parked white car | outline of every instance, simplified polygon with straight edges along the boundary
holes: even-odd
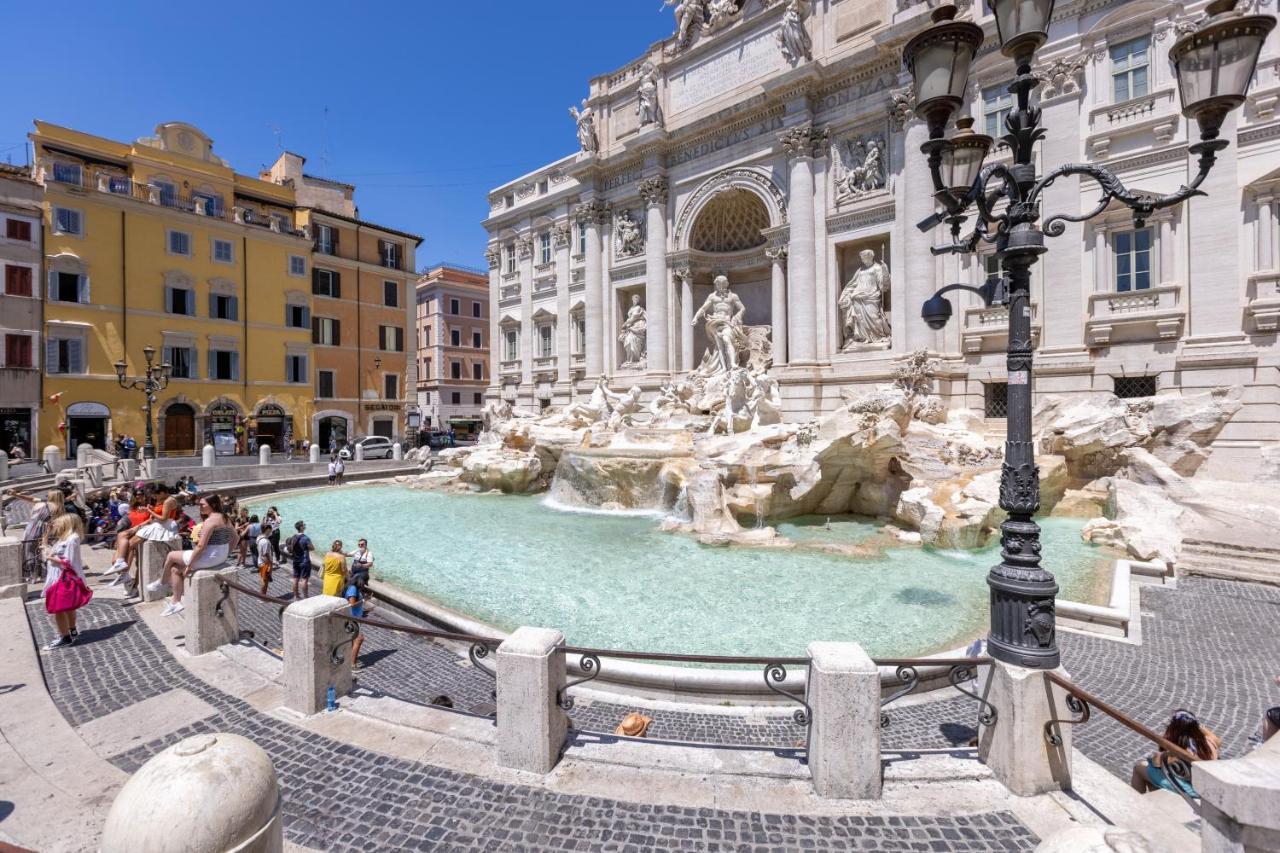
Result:
[[[356,441],[355,445],[363,448],[363,456],[364,460],[379,459],[391,459],[393,454],[391,439],[379,436],[367,436]],[[354,453],[344,446],[339,452],[339,456],[346,461],[354,458]]]

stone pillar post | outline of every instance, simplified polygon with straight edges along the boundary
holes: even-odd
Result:
[[[1068,720],[1074,717],[1065,704],[1066,692],[1047,679],[1045,670],[1028,669],[995,660],[991,665],[986,689],[987,699],[998,714],[992,726],[979,725],[979,755],[992,771],[996,779],[1017,796],[1030,796],[1070,787],[1071,726],[1058,724],[1053,730],[1060,740],[1060,745],[1052,745],[1046,737],[1045,724],[1052,719]],[[1065,671],[1060,668],[1054,671],[1065,677]]]
[[[585,281],[584,320],[585,330],[585,379],[595,380],[604,369],[604,349],[603,324],[604,320],[603,279],[604,272],[601,237],[601,225],[607,214],[607,207],[597,199],[578,204],[573,211],[575,219],[586,224]]]
[[[680,283],[680,338],[681,342],[680,369],[687,372],[694,369],[694,352],[695,330],[693,326],[693,317],[695,312],[691,270],[687,265],[677,268],[675,274]]]
[[[359,462],[364,462],[364,449],[363,444],[356,443],[354,447],[354,461]]]
[[[186,650],[193,655],[202,655],[215,650],[223,645],[237,642],[239,638],[238,618],[233,595],[229,593],[224,597],[220,584],[222,580],[235,580],[237,573],[235,567],[216,571],[200,571],[192,574],[186,595],[186,606],[184,612]]]
[[[215,466],[216,450],[212,444],[206,444],[202,449],[202,467],[207,468],[211,468]]]
[[[26,589],[23,579],[23,543],[20,538],[9,536],[2,536],[0,540],[0,599],[16,597],[21,598],[25,597]]]
[[[787,329],[787,288],[786,273],[787,251],[785,245],[766,250],[766,255],[771,261],[771,311],[773,359],[775,365],[779,366],[787,364],[787,348],[788,344]]]
[[[157,579],[161,579],[165,560],[168,554],[172,549],[168,543],[153,541],[144,541],[140,543],[138,554],[139,586],[141,599],[144,603],[163,599],[168,593],[163,589],[157,592],[152,592],[147,589],[148,584]]]
[[[499,646],[497,654],[497,715],[499,764],[505,767],[537,773],[547,773],[558,763],[567,730],[567,716],[558,706],[557,695],[565,683],[564,638],[558,630],[521,627]]]
[[[259,448],[259,462],[261,466],[270,465],[272,452],[269,444],[262,444]]]
[[[791,363],[810,364],[816,362],[816,248],[815,244],[813,159],[818,148],[825,144],[827,133],[807,123],[783,132],[779,138],[790,159],[788,216],[790,224],[787,277],[791,290],[788,340]]]
[[[278,780],[270,758],[261,747],[241,735],[216,733],[192,735],[151,758],[126,782],[114,800],[103,828],[99,850],[103,853],[127,853],[181,849],[190,853],[220,853],[231,850],[249,853],[279,853],[283,848],[283,817]]]
[[[342,619],[333,616],[348,608],[348,602],[342,598],[320,595],[294,602],[284,611],[283,624],[285,706],[307,716],[326,709],[328,688],[332,686],[337,697],[346,696],[352,685],[349,635]],[[332,662],[336,647],[340,662]]]
[[[10,479],[9,464],[9,456],[4,450],[0,450],[0,482],[4,482]]]
[[[43,460],[50,471],[55,473],[60,469],[62,457],[61,450],[56,446],[50,445],[43,448],[42,455]]]
[[[1230,760],[1197,762],[1192,765],[1193,788],[1201,795],[1202,853],[1266,853],[1280,849],[1280,814],[1275,806],[1280,800],[1280,736],[1274,736],[1262,746],[1242,757]]]
[[[313,443],[309,449],[308,459],[311,464],[318,464],[320,456],[320,448],[317,443]]]
[[[667,373],[671,367],[668,344],[670,325],[669,307],[671,292],[667,261],[667,236],[666,231],[668,192],[668,183],[664,176],[645,179],[639,186],[639,192],[645,203],[646,213],[645,257],[646,269],[646,319],[647,369],[651,372]]]
[[[815,790],[820,797],[838,799],[871,799],[880,797],[882,788],[880,748],[880,680],[878,668],[860,645],[853,643],[812,642],[807,649],[811,660],[807,696],[813,715],[809,736],[809,764]]]
[[[402,444],[398,442],[394,442],[392,448],[392,459],[395,461],[402,461],[404,457]]]
[[[529,390],[531,400],[535,396],[533,388],[533,362],[537,352],[537,335],[532,316],[533,312],[532,296],[534,284],[534,243],[535,235],[530,231],[516,239],[516,244],[520,277],[520,288],[522,312],[520,349],[521,367],[521,385]]]
[[[570,307],[571,303],[569,291],[572,277],[570,258],[570,246],[572,239],[572,230],[569,221],[558,223],[553,230],[553,242],[555,265],[556,295],[556,325],[555,330],[556,380],[558,384],[568,383],[571,375],[571,363],[572,359]]]

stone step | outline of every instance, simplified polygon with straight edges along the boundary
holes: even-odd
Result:
[[[1177,565],[1179,575],[1190,575],[1280,585],[1280,562],[1271,562],[1256,560],[1245,560],[1212,556],[1189,555],[1184,552]]]
[[[1280,547],[1257,543],[1226,542],[1218,540],[1209,540],[1188,537],[1183,539],[1183,549],[1184,553],[1208,554],[1232,557],[1251,558],[1274,560],[1280,561]]]

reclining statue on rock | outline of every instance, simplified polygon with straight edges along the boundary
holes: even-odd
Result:
[[[608,426],[610,430],[616,431],[625,426],[631,426],[635,424],[634,416],[642,411],[642,407],[640,403],[641,391],[638,386],[632,386],[627,392],[621,395],[614,395],[608,391],[613,409],[608,421]]]
[[[584,403],[575,403],[567,407],[561,419],[567,423],[577,422],[581,425],[588,426],[608,420],[613,411],[613,401],[620,398],[608,389],[608,378],[602,374],[599,379],[588,400]]]

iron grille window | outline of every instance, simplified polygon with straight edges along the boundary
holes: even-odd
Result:
[[[1006,418],[1008,411],[1008,383],[984,383],[984,415],[988,418]]]
[[[1140,376],[1136,377],[1114,377],[1114,394],[1120,398],[1141,398],[1155,396],[1157,392],[1157,376]]]

